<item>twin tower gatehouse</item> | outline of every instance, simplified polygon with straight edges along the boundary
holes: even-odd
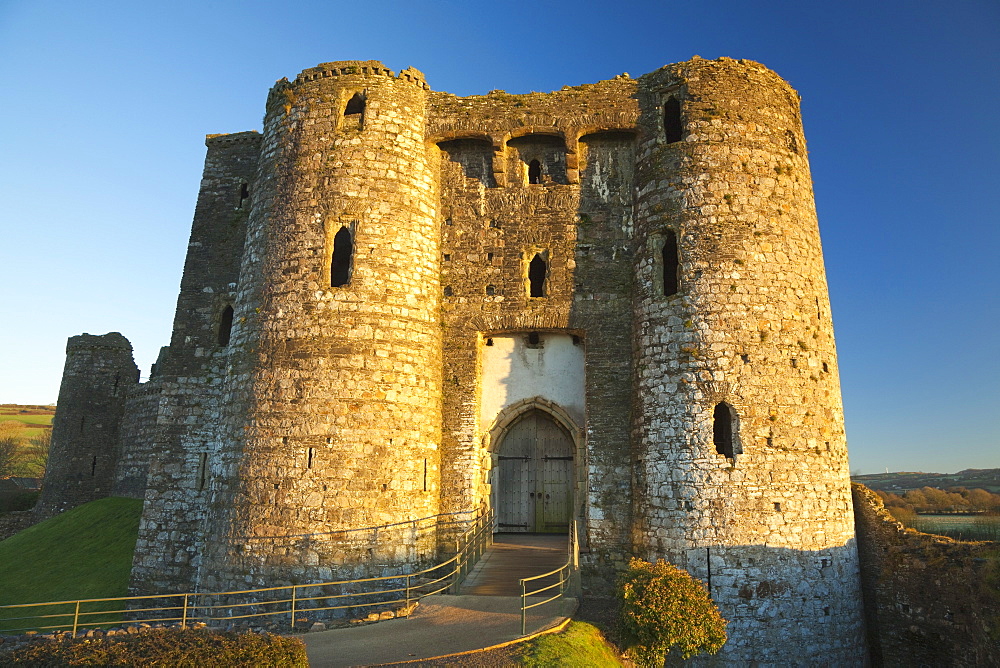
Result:
[[[730,624],[725,661],[846,665],[863,662],[861,599],[837,364],[823,262],[797,94],[779,76],[751,61],[692,59],[634,79],[627,76],[547,93],[457,96],[433,91],[416,69],[394,73],[377,61],[328,62],[275,85],[268,96],[263,132],[211,135],[171,337],[147,382],[139,383],[128,342],[119,334],[71,337],[41,508],[46,513],[111,493],[145,498],[132,579],[133,592],[214,591],[351,577],[436,560],[456,527],[486,508],[496,511],[497,532],[564,532],[577,525],[588,589],[601,589],[631,556],[672,561],[706,582]],[[362,539],[381,526],[381,540]]]

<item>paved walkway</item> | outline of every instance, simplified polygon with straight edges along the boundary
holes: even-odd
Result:
[[[521,596],[519,580],[555,570],[563,566],[567,561],[568,540],[566,534],[495,534],[493,544],[466,579],[461,588],[461,594],[503,596]],[[554,583],[555,576],[530,583],[532,590]]]
[[[304,636],[311,668],[367,666],[415,661],[486,648],[518,640],[521,628],[519,578],[543,573],[563,565],[566,558],[566,536],[499,534],[493,547],[483,558],[464,583],[461,595],[439,595],[425,598],[410,617],[349,628],[310,633]],[[528,611],[527,632],[531,634],[559,624],[573,613],[577,603],[576,599],[563,598]]]
[[[426,597],[411,616],[357,627],[310,633],[303,635],[311,668],[324,668],[379,665],[418,660],[481,649],[517,640],[520,636],[520,597],[449,595]],[[575,612],[576,600],[564,598],[529,611],[527,630],[529,634],[558,624]]]

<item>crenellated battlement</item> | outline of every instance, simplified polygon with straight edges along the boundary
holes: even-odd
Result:
[[[416,84],[425,89],[430,90],[424,76],[420,71],[410,67],[402,71],[398,75],[379,61],[371,60],[367,61],[339,61],[321,64],[315,67],[304,70],[293,80],[296,85],[324,78],[347,76],[384,76],[390,78],[394,78]]]
[[[259,142],[263,136],[257,131],[253,130],[234,133],[228,133],[210,134],[206,135],[205,140],[206,146],[245,143],[252,143]]]

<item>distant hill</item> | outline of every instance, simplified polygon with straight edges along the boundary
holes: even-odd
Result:
[[[1000,468],[992,469],[969,469],[950,474],[915,472],[900,472],[871,474],[852,476],[852,481],[863,484],[874,490],[898,493],[927,486],[943,489],[954,487],[981,488],[994,493],[1000,493]]]

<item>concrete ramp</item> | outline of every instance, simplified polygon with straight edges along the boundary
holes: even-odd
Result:
[[[369,666],[422,660],[481,649],[515,641],[520,638],[520,597],[497,596],[439,595],[422,599],[419,606],[411,616],[357,627],[305,634],[302,638],[306,643],[311,668],[337,668],[353,666]],[[564,598],[528,611],[528,634],[558,625],[575,611],[577,600]]]
[[[483,556],[460,588],[462,594],[485,596],[520,596],[519,579],[538,575],[563,567],[568,557],[568,537],[564,534],[542,534],[510,533],[494,535],[494,545]],[[558,581],[553,577],[530,583],[532,590]]]

